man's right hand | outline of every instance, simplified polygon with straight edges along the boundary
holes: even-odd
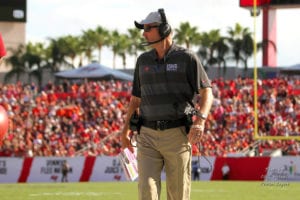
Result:
[[[133,147],[131,143],[130,136],[129,137],[130,133],[130,130],[126,129],[127,130],[123,130],[121,137],[121,141],[122,149],[128,148],[133,154],[134,152],[134,151]]]

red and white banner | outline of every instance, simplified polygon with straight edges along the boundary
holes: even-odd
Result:
[[[268,167],[270,159],[269,157],[229,157],[225,158],[223,157],[219,157],[214,164],[214,170],[212,175],[211,180],[222,180],[222,167],[226,164],[228,165],[229,169],[229,177],[228,175],[229,180],[264,180],[265,175],[267,172]]]
[[[60,182],[62,178],[62,164],[65,160],[69,165],[68,182],[85,182],[89,181],[93,182],[104,181],[127,181],[126,177],[118,157],[100,156],[102,157],[76,157],[72,158],[56,157],[13,158],[0,157],[0,183],[35,182]],[[222,180],[222,167],[226,164],[229,168],[228,180],[254,180],[279,182],[280,181],[300,181],[300,161],[299,157],[286,156],[288,157],[276,157],[274,158],[266,157],[200,157],[199,161],[197,156],[193,158],[193,162],[197,162],[200,161],[200,167],[201,169],[200,180]],[[165,172],[162,172],[162,179],[165,180]]]
[[[26,180],[22,181],[23,182],[54,182],[58,181],[59,182],[61,181],[62,173],[62,165],[65,160],[70,165],[68,176],[68,181],[73,182],[77,182],[79,181],[81,176],[85,173],[84,168],[85,170],[85,163],[87,159],[83,157],[70,158],[54,157],[37,157],[33,159],[33,160]],[[25,160],[23,161],[25,161],[29,158],[25,158]]]

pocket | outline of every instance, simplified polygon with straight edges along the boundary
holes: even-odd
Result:
[[[138,148],[143,146],[145,147],[149,146],[148,147],[150,146],[149,142],[151,141],[151,138],[150,138],[148,133],[146,132],[150,130],[147,129],[151,129],[143,126],[142,126],[140,130],[140,131],[139,135],[138,133],[136,137],[137,145]]]

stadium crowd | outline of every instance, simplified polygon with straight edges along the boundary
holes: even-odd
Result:
[[[80,83],[74,83],[66,81],[56,84],[50,82],[41,89],[34,84],[26,85],[20,83],[0,85],[0,104],[8,111],[9,121],[9,130],[0,150],[0,156],[14,157],[31,156],[95,156],[106,155],[113,156],[118,154],[121,149],[119,133],[124,120],[125,108],[129,101],[132,82],[110,81],[87,81]],[[264,151],[270,150],[281,149],[284,155],[300,155],[300,142],[294,139],[284,140],[262,140],[254,147],[255,140],[253,135],[254,129],[254,115],[253,80],[240,77],[234,80],[217,79],[212,81],[214,97],[215,97],[212,109],[206,124],[206,133],[203,137],[201,147],[193,146],[193,155],[224,156],[240,153],[244,150],[255,148],[256,156],[263,155]],[[259,136],[300,136],[300,80],[295,78],[275,78],[258,81],[258,107],[259,113],[258,118]]]

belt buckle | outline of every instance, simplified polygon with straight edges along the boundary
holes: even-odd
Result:
[[[167,121],[163,120],[158,120],[160,121],[156,121],[156,125],[157,129],[158,129],[162,131],[166,129],[167,128],[166,124],[167,126]]]

